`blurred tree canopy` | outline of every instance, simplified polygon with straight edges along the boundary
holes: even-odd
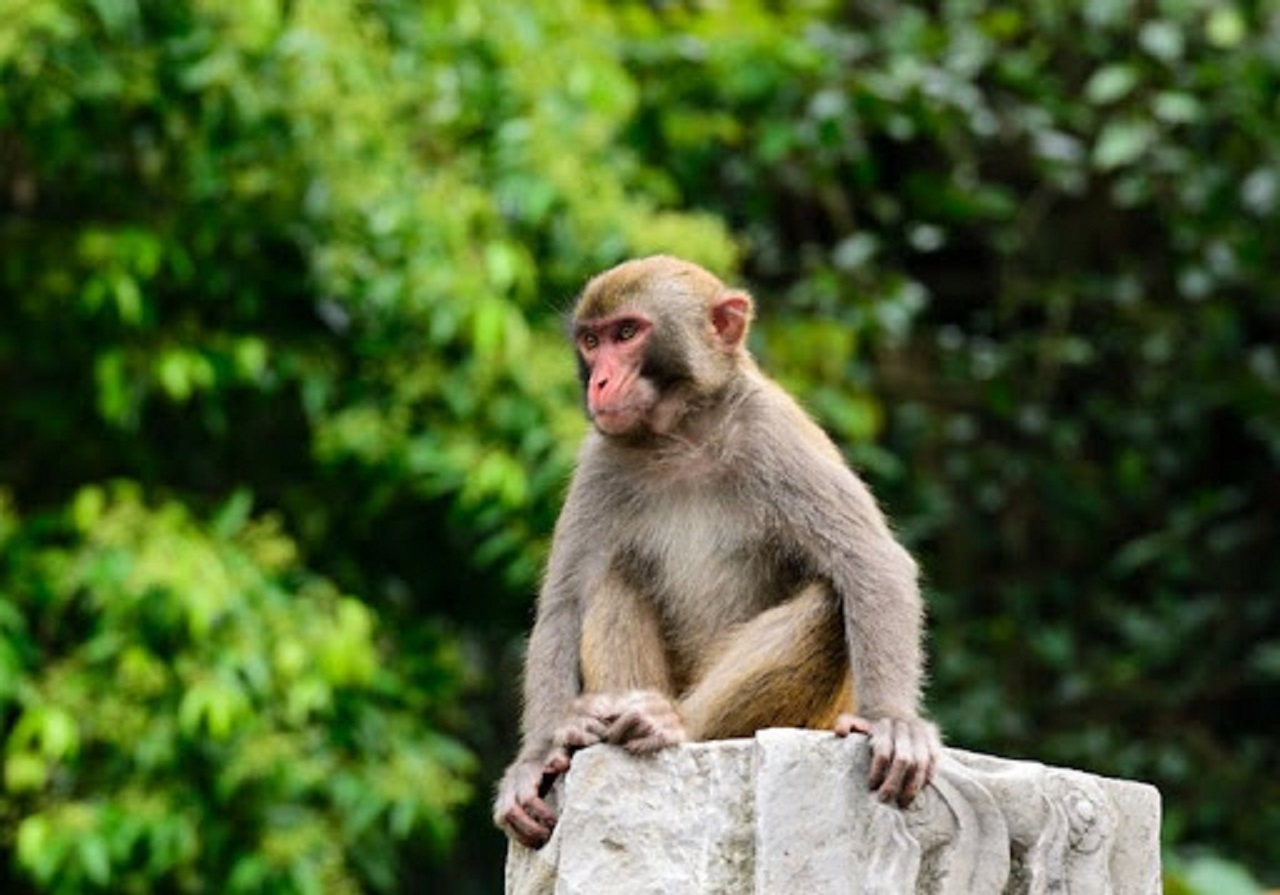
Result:
[[[501,872],[501,838],[487,826],[487,785],[511,750],[513,673],[541,560],[583,420],[559,316],[588,275],[627,256],[673,250],[751,286],[761,307],[756,353],[847,448],[924,564],[931,609],[932,709],[956,745],[1150,780],[1163,789],[1171,891],[1204,891],[1247,874],[1215,858],[1187,864],[1203,846],[1274,878],[1280,863],[1280,786],[1273,777],[1280,656],[1280,8],[1267,0],[1090,0],[1086,3],[679,3],[459,0],[0,0],[0,850],[4,891],[403,891],[430,880],[456,891],[491,891]]]

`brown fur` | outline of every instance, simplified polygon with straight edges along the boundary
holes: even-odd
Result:
[[[575,322],[634,312],[656,321],[649,351],[678,350],[693,375],[658,399],[644,428],[622,435],[591,432],[584,444],[556,531],[527,654],[522,751],[513,768],[549,761],[553,774],[564,769],[572,746],[640,737],[648,744],[742,736],[768,726],[832,727],[840,715],[854,710],[855,681],[863,720],[836,726],[845,733],[884,718],[907,722],[895,748],[892,734],[873,733],[881,776],[924,775],[903,785],[908,800],[927,777],[938,749],[936,732],[917,715],[924,661],[921,646],[922,609],[915,562],[896,541],[868,489],[847,467],[834,445],[787,394],[759,371],[744,345],[751,301],[699,267],[667,256],[629,262],[590,280],[578,305]],[[606,734],[617,713],[574,702],[581,693],[615,694],[639,690],[662,695],[675,707],[660,718],[632,717],[625,736]],[[529,835],[511,782],[500,791],[495,818],[531,845],[546,841],[541,829]],[[900,799],[905,792],[891,780],[889,796]]]
[[[591,279],[583,290],[574,314],[575,320],[606,318],[633,304],[646,303],[655,290],[660,290],[670,297],[694,301],[707,308],[718,293],[725,290],[724,284],[704,269],[669,256],[655,256],[625,262]]]

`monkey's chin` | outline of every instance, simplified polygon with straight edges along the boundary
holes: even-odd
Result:
[[[592,419],[595,426],[602,434],[620,436],[634,434],[642,428],[646,415],[643,409],[632,407],[624,407],[613,409],[598,409],[593,412]]]

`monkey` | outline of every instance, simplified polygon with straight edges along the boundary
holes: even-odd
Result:
[[[875,499],[826,434],[787,392],[761,371],[745,344],[755,308],[751,296],[692,262],[660,255],[627,261],[590,279],[575,302],[571,331],[589,423],[554,531],[526,651],[521,750],[500,781],[493,810],[495,823],[519,843],[536,849],[547,842],[558,820],[547,794],[578,749],[605,742],[642,755],[685,742],[748,736],[765,727],[805,727],[868,735],[872,753],[868,784],[881,801],[908,806],[931,778],[942,749],[938,727],[921,715],[923,608],[916,561],[895,537]]]

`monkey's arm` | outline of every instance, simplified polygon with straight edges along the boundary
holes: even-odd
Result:
[[[555,812],[542,800],[550,780],[565,768],[550,767],[556,731],[580,692],[580,638],[582,626],[581,576],[583,563],[577,546],[585,541],[573,528],[579,514],[564,514],[554,536],[545,579],[539,596],[535,623],[528,644],[525,663],[520,751],[500,781],[493,810],[494,822],[528,847],[541,847],[550,836],[556,821]],[[574,483],[566,500],[566,510],[578,502],[581,490]]]
[[[860,717],[842,716],[835,728],[842,736],[854,731],[869,734],[873,751],[872,784],[882,799],[908,803],[928,780],[942,750],[936,727],[919,716],[924,665],[922,645],[923,613],[915,561],[894,536],[867,486],[843,462],[831,442],[789,399],[783,398],[793,425],[773,428],[766,443],[773,456],[768,468],[786,470],[784,479],[769,486],[769,499],[779,525],[816,574],[830,583],[840,602]]]
[[[550,781],[565,768],[551,766],[554,732],[576,695],[579,617],[574,604],[556,591],[550,577],[540,598],[537,619],[529,641],[525,670],[521,749],[499,783],[493,810],[494,821],[524,845],[537,848],[549,839],[556,822],[555,812],[544,800]]]
[[[923,612],[915,561],[894,538],[867,488],[849,471],[845,489],[824,492],[830,496],[843,495],[843,506],[830,500],[817,504],[812,544],[820,545],[824,572],[840,599],[858,706],[856,715],[840,715],[834,729],[841,737],[857,731],[868,736],[872,754],[869,783],[882,801],[908,806],[931,779],[943,748],[937,727],[920,716],[921,689],[925,662],[922,647]]]

